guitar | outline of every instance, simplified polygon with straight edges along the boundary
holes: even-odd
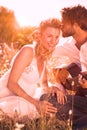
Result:
[[[81,72],[81,70],[78,66],[77,64],[73,63],[71,64],[67,67],[66,68],[62,68],[58,69],[59,68],[53,68],[53,72],[54,76],[56,82],[59,83],[59,82],[63,85],[65,89],[70,90],[75,92],[75,95],[82,96],[86,96],[87,94],[87,72]]]

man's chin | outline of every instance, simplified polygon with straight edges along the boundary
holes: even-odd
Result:
[[[62,37],[68,37],[72,35],[64,34],[62,32]]]

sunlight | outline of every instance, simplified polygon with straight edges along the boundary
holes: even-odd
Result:
[[[65,7],[74,5],[79,4],[86,6],[87,6],[87,0],[77,0],[79,1],[73,0],[74,1],[68,0],[65,3],[65,0],[42,0],[44,1],[39,0],[35,1],[36,0],[25,0],[27,1],[23,0],[22,1],[20,0],[0,0],[0,5],[8,8],[9,9],[13,10],[15,14],[17,20],[20,26],[29,26],[27,25],[34,26],[38,26],[39,23],[43,20],[51,17],[55,17],[60,18],[60,10]]]
[[[22,16],[18,17],[16,15],[17,19],[18,23],[19,23],[20,27],[29,25],[29,21],[27,20],[26,16]]]

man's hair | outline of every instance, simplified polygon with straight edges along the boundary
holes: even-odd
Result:
[[[59,19],[55,18],[51,18],[46,20],[45,20],[40,23],[40,31],[41,33],[48,27],[58,28],[60,31],[61,25],[61,21],[60,23]]]
[[[64,8],[61,10],[62,17],[63,21],[65,19],[71,22],[71,24],[74,24],[76,22],[80,27],[82,29],[86,31],[87,31],[87,10],[84,6],[78,5],[77,6]]]

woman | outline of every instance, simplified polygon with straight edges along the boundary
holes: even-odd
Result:
[[[27,115],[31,118],[37,117],[41,114],[43,114],[49,116],[51,112],[55,113],[58,111],[57,110],[52,104],[47,101],[40,101],[39,99],[42,94],[46,92],[48,92],[47,78],[46,73],[46,66],[45,66],[47,61],[51,56],[58,42],[60,34],[60,26],[61,28],[60,21],[57,19],[47,19],[49,20],[42,21],[40,25],[40,43],[35,46],[31,45],[27,45],[22,48],[13,59],[11,65],[11,69],[1,78],[0,83],[1,92],[0,93],[1,98],[0,101],[0,107],[7,113],[12,116],[13,115],[14,115],[16,111],[19,115],[22,114],[22,115],[29,114]],[[63,94],[62,95],[62,96],[66,96],[61,92],[60,93],[56,87],[55,87],[53,91],[54,92]],[[61,98],[58,99],[61,101]],[[7,106],[7,107],[4,106],[8,105]]]

